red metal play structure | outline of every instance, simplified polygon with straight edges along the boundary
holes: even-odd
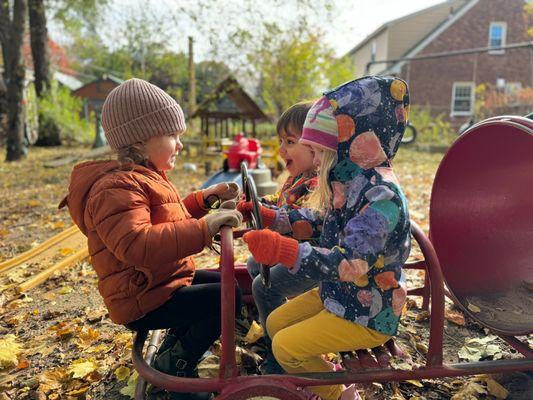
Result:
[[[533,349],[516,337],[533,333],[533,320],[531,288],[533,277],[533,200],[530,187],[533,183],[533,121],[515,116],[491,118],[476,124],[458,139],[443,158],[435,177],[430,204],[430,240],[416,224],[412,222],[412,232],[425,258],[406,267],[426,270],[426,282],[423,288],[410,289],[409,295],[424,295],[424,306],[431,309],[429,347],[425,366],[408,371],[391,368],[388,363],[391,356],[402,356],[402,352],[391,339],[385,346],[369,350],[357,350],[353,358],[345,360],[342,371],[288,375],[238,376],[235,355],[234,285],[236,277],[247,301],[252,304],[251,281],[244,266],[234,266],[233,241],[244,232],[232,232],[230,228],[222,228],[220,269],[222,284],[222,351],[219,378],[179,378],[160,373],[149,366],[159,339],[159,331],[154,331],[144,357],[142,351],[149,332],[137,332],[133,350],[133,362],[140,376],[135,399],[144,399],[146,383],[175,392],[216,392],[219,399],[244,399],[256,396],[268,396],[284,399],[305,399],[302,387],[328,384],[396,381],[524,370],[533,370]],[[446,295],[474,320],[499,336],[520,353],[521,357],[510,360],[484,361],[472,363],[443,364],[444,299]],[[247,196],[254,201],[253,183],[245,183]],[[268,268],[264,267],[261,272],[266,280]],[[256,220],[255,228],[261,227],[260,221]]]

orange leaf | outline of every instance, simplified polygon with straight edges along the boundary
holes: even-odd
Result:
[[[445,310],[445,319],[460,326],[464,326],[466,322],[464,316],[461,312],[457,311],[449,310]]]
[[[28,368],[30,364],[29,360],[28,360],[24,358],[20,360],[16,367],[17,370],[20,370]]]

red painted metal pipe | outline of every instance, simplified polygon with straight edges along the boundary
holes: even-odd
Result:
[[[222,319],[221,334],[222,354],[221,354],[219,374],[220,378],[229,378],[236,377],[238,373],[237,368],[235,354],[235,282],[234,263],[233,240],[233,234],[230,227],[224,226],[220,230],[221,238],[221,256],[220,260],[221,278],[221,314]]]
[[[432,244],[416,222],[411,221],[411,231],[421,250],[424,256],[427,268],[426,276],[429,281],[431,302],[430,329],[429,347],[426,362],[426,366],[441,366],[443,359],[443,341],[444,319],[444,279],[436,252]]]

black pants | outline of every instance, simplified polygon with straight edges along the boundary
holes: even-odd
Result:
[[[150,330],[175,328],[180,334],[180,342],[189,355],[188,359],[197,361],[220,335],[221,331],[221,291],[220,274],[214,271],[196,270],[192,285],[178,289],[169,300],[157,309],[152,311],[140,319],[126,325],[127,328],[134,330]],[[240,314],[242,303],[240,288],[236,287],[236,315]]]

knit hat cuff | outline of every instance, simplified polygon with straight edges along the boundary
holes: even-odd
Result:
[[[299,143],[316,146],[324,148],[328,150],[336,151],[338,143],[337,141],[337,137],[330,135],[326,134],[320,131],[314,131],[310,129],[306,131],[306,135],[302,134],[301,138],[299,139]]]
[[[142,115],[123,124],[117,126],[110,130],[105,131],[106,137],[111,147],[117,149],[137,142],[141,142],[155,136],[161,136],[172,133],[181,133],[185,131],[186,127],[183,113],[179,105],[176,103],[148,114]]]

